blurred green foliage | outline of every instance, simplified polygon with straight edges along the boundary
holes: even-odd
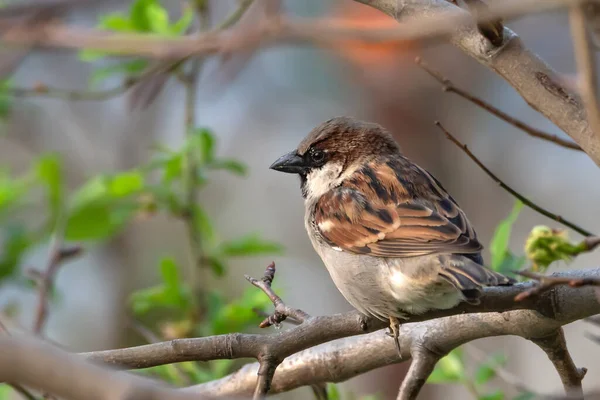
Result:
[[[337,385],[328,382],[326,389],[327,393],[327,399],[330,400],[378,400],[381,398],[379,395],[373,394],[368,395],[358,396],[351,392],[341,391]]]
[[[478,400],[502,400],[510,398],[502,390],[496,389],[490,389],[488,386],[497,375],[499,368],[504,368],[506,363],[506,357],[502,352],[498,352],[490,354],[485,361],[475,365],[474,373],[469,371],[466,365],[464,353],[461,348],[457,348],[439,360],[433,372],[428,378],[427,383],[434,384],[446,384],[451,383],[464,385],[471,395]],[[528,398],[533,395],[530,393],[521,393],[511,399],[515,400],[523,400]]]
[[[193,21],[194,14],[190,6],[185,6],[179,19],[174,19],[158,0],[136,0],[131,4],[128,13],[111,13],[101,16],[98,24],[98,28],[108,31],[124,33],[140,33],[158,36],[173,37],[182,35],[189,29]],[[112,76],[122,76],[130,78],[143,72],[148,67],[148,61],[141,59],[115,62],[95,69],[91,77],[91,84],[95,85]],[[79,55],[81,61],[93,62],[114,54],[92,50],[82,50]]]
[[[517,220],[523,205],[524,204],[519,200],[516,201],[510,214],[498,224],[495,231],[489,247],[491,256],[490,268],[495,271],[502,273],[509,274],[513,271],[520,270],[524,265],[526,260],[524,256],[517,256],[510,250],[509,243],[512,227]]]

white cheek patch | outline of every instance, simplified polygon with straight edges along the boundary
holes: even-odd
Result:
[[[307,176],[306,186],[307,192],[307,199],[316,198],[320,197],[332,188],[339,184],[339,176],[342,169],[342,165],[338,163],[329,163],[320,168],[316,169],[310,172]]]
[[[359,167],[358,165],[350,166],[342,175],[342,164],[338,163],[328,163],[321,168],[311,171],[307,176],[306,189],[307,199],[314,199],[318,198],[333,188],[338,186],[346,179],[356,172]]]

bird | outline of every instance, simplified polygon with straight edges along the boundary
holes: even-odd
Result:
[[[400,357],[399,328],[401,321],[430,310],[450,309],[462,302],[479,305],[483,287],[512,285],[515,280],[485,267],[481,253],[483,248],[473,227],[458,204],[433,175],[404,156],[392,135],[381,125],[345,116],[328,119],[310,131],[295,149],[277,159],[269,169],[299,176],[301,191],[305,207],[305,227],[313,247],[323,262],[337,288],[348,302],[363,315],[390,323],[388,335],[393,338]]]

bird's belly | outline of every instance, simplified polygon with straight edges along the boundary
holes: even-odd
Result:
[[[321,257],[336,286],[349,303],[359,311],[365,314],[374,316],[380,319],[387,319],[391,316],[401,318],[407,314],[419,314],[431,309],[443,309],[452,308],[461,301],[463,295],[450,284],[438,276],[439,262],[437,256],[402,259],[388,259],[339,251],[317,243],[315,248]]]

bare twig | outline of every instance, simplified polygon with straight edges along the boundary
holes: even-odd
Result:
[[[276,271],[274,262],[273,262],[267,266],[263,278],[259,280],[246,275],[244,276],[247,280],[266,294],[272,302],[275,308],[274,313],[270,315],[261,322],[259,326],[263,328],[279,324],[289,317],[301,324],[310,317],[308,314],[301,310],[288,307],[278,295],[272,290],[271,285]]]
[[[594,236],[593,234],[577,225],[567,220],[562,217],[547,210],[529,200],[524,196],[517,192],[505,183],[492,172],[470,151],[466,145],[462,143],[448,131],[443,126],[439,121],[434,122],[446,136],[451,141],[465,153],[470,158],[495,182],[501,187],[532,209],[543,215],[564,225],[585,236]]]
[[[254,0],[240,0],[238,7],[228,16],[220,23],[216,29],[217,31],[221,31],[229,28],[235,25],[243,16],[252,4],[253,4]]]
[[[583,391],[581,383],[587,372],[587,368],[577,368],[574,363],[568,350],[562,327],[560,327],[548,335],[540,338],[531,338],[531,341],[540,347],[547,355],[559,375],[565,389],[566,394],[571,398],[583,398]]]
[[[433,352],[424,346],[425,345],[416,342],[410,352],[411,353],[412,361],[408,371],[401,385],[397,399],[398,400],[411,400],[416,399],[421,389],[437,363],[441,357],[440,355]]]
[[[60,230],[53,235],[53,241],[50,247],[47,266],[44,272],[40,274],[40,279],[38,283],[38,302],[36,314],[33,327],[33,332],[37,335],[42,334],[45,324],[47,320],[48,312],[49,294],[54,283],[55,277],[60,266],[69,260],[81,254],[82,250],[81,246],[63,247],[62,237],[62,233]]]
[[[32,88],[8,87],[3,89],[3,93],[6,93],[16,97],[45,97],[73,101],[101,101],[106,100],[124,93],[135,84],[135,80],[127,80],[122,84],[110,89],[95,91],[87,91],[67,90],[58,88],[50,87],[44,84],[39,84]]]
[[[457,87],[448,79],[432,68],[419,57],[414,61],[431,76],[443,85],[443,91],[454,93],[467,100],[526,133],[531,136],[551,142],[563,147],[575,150],[582,151],[581,147],[572,141],[563,139],[556,135],[545,132],[531,126],[509,115],[490,104],[480,98],[473,95],[463,89]]]
[[[600,279],[595,277],[591,278],[575,278],[571,279],[567,277],[557,276],[548,276],[528,271],[518,271],[517,274],[534,280],[539,283],[530,289],[520,293],[515,298],[516,302],[522,301],[532,296],[538,295],[556,286],[565,285],[575,288],[586,286],[600,286]]]
[[[590,128],[598,141],[600,138],[600,115],[599,104],[597,94],[597,82],[595,62],[595,56],[586,26],[586,8],[585,4],[571,6],[569,13],[571,30],[575,52],[575,56],[578,72],[578,78],[579,88],[586,107],[587,117]]]

